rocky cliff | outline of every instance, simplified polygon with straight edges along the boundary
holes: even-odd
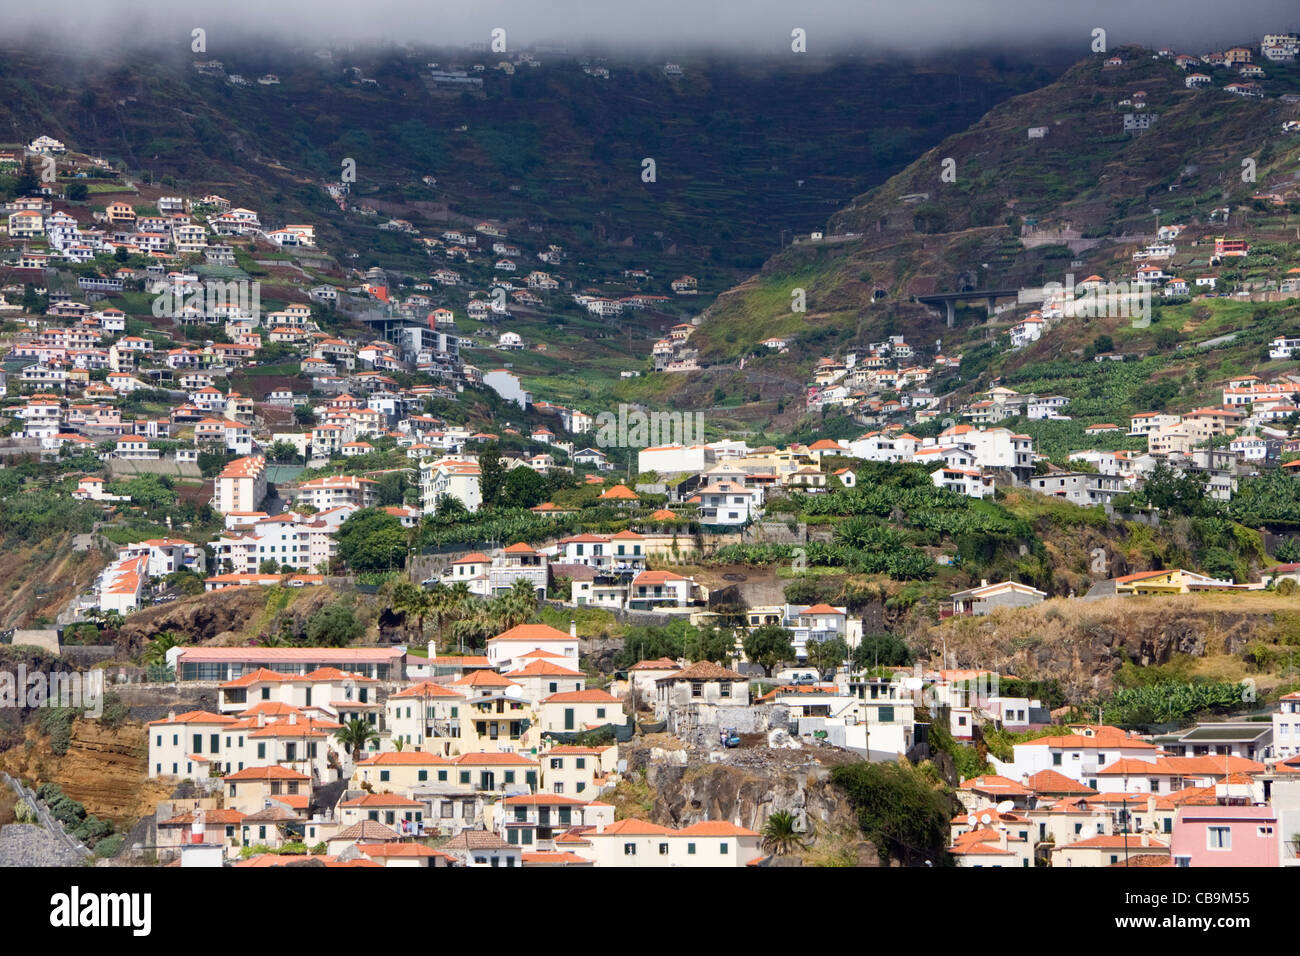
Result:
[[[1300,612],[1300,602],[1287,598],[1257,595],[1190,595],[1143,598],[1111,598],[1093,601],[1055,599],[1033,607],[999,611],[984,617],[951,618],[934,627],[912,631],[909,641],[937,664],[946,646],[949,667],[984,667],[1027,679],[1058,679],[1068,698],[1075,703],[1111,691],[1113,675],[1127,659],[1139,665],[1165,664],[1179,654],[1195,657],[1203,671],[1227,679],[1238,679],[1248,672],[1247,650],[1257,642],[1270,643],[1277,639],[1278,615]]]
[[[880,866],[876,848],[863,838],[854,812],[829,778],[833,766],[861,759],[848,752],[829,747],[803,747],[797,750],[766,747],[766,740],[747,740],[739,749],[712,752],[687,748],[669,735],[648,735],[620,748],[628,761],[627,779],[616,791],[614,801],[620,817],[636,816],[666,826],[683,827],[705,820],[726,820],[760,832],[771,813],[784,810],[808,821],[807,846],[783,862],[789,865],[833,865]]]

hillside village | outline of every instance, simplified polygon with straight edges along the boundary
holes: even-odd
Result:
[[[624,380],[709,372],[694,341],[709,322],[694,275],[594,274],[540,231],[487,220],[431,235],[396,217],[379,228],[415,237],[430,259],[425,277],[325,248],[313,223],[263,222],[255,196],[188,195],[134,183],[125,171],[44,133],[0,150],[0,174],[16,176],[18,195],[0,207],[0,321],[4,496],[27,496],[101,564],[54,613],[15,618],[7,643],[63,641],[89,627],[120,632],[146,614],[220,591],[319,596],[366,587],[392,606],[373,646],[353,627],[338,646],[281,638],[232,646],[150,640],[159,653],[121,679],[212,703],[147,721],[148,776],[179,788],[155,809],[156,862],[181,866],[270,866],[315,859],[329,866],[769,866],[818,825],[799,813],[662,825],[624,812],[631,748],[653,737],[655,760],[729,764],[760,750],[800,761],[833,751],[871,762],[924,762],[951,744],[980,755],[980,773],[958,775],[945,860],[960,866],[1296,866],[1300,810],[1300,692],[1281,693],[1265,719],[1204,722],[1146,733],[1074,720],[1074,711],[980,662],[879,663],[879,628],[854,601],[798,590],[804,572],[879,575],[882,607],[921,586],[935,622],[1015,613],[1048,602],[1157,601],[1171,595],[1290,596],[1300,584],[1300,544],[1280,533],[1209,560],[1218,544],[1180,553],[1191,566],[1128,567],[1116,549],[1084,577],[1052,576],[1041,543],[1031,555],[1028,508],[1079,507],[1094,526],[1158,527],[1177,518],[1161,494],[1191,489],[1205,520],[1240,519],[1240,491],[1300,478],[1300,330],[1276,335],[1255,371],[1201,382],[1219,401],[1178,407],[1166,397],[1113,422],[1099,419],[1092,394],[1046,394],[962,378],[968,348],[898,334],[819,358],[789,404],[805,414],[799,435],[728,434],[708,416],[692,437],[686,407],[564,405],[513,367],[517,353],[551,348],[509,328],[514,316],[579,310],[596,321],[638,313],[654,331],[650,353],[618,372]],[[1262,244],[1248,228],[1209,221],[1159,224],[1155,237],[1071,261],[1114,272],[988,298],[988,325],[1000,352],[1028,351],[1056,330],[1098,315],[1139,318],[1151,306],[1300,299],[1300,260],[1274,255],[1245,277]],[[1187,74],[1186,83],[1254,99],[1269,94],[1266,64],[1293,64],[1300,51],[1295,35],[1270,34],[1258,45],[1198,57],[1155,51]],[[698,648],[598,664],[577,620],[596,610],[627,626],[691,630]],[[506,606],[511,625],[489,618],[439,646],[424,621]],[[472,88],[480,67],[428,64],[433,87]],[[1141,90],[1115,105],[1132,133],[1157,122]],[[1295,181],[1263,185],[1251,202],[1275,210],[1300,202]],[[1080,361],[1098,366],[1139,360],[1101,335]],[[345,213],[377,216],[340,181],[319,184]],[[740,569],[794,585],[757,598]],[[1040,424],[1069,423],[1070,448],[1034,437]],[[753,344],[763,354],[790,355],[795,337],[774,335]],[[1009,748],[979,750],[987,734],[1011,734]],[[1209,708],[1235,718],[1254,697]],[[832,412],[853,434],[820,431]],[[541,66],[527,54],[491,69]]]

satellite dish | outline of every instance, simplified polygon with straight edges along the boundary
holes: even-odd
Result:
[[[1014,809],[1015,805],[1012,800],[1005,800],[997,804],[996,809],[1001,814],[1009,813]]]
[[[988,825],[992,822],[992,818],[987,812],[981,816],[980,820],[983,824]]]
[[[910,691],[920,690],[923,686],[923,682],[920,678],[912,677],[907,679],[904,683],[905,688]]]
[[[979,822],[977,816],[973,813],[967,815],[967,820],[968,824],[973,827]]]

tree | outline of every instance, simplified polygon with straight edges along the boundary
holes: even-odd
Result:
[[[44,314],[47,307],[47,298],[37,293],[33,285],[29,283],[25,286],[21,304],[24,313],[31,314]]]
[[[380,735],[374,727],[363,719],[358,718],[350,721],[339,729],[335,735],[336,739],[350,751],[354,762],[359,761],[361,754],[370,742],[378,740]]]
[[[400,506],[404,504],[406,491],[409,486],[409,482],[407,472],[399,470],[386,472],[379,478],[376,488],[376,501],[379,506]]]
[[[404,567],[406,555],[406,534],[398,518],[381,510],[369,508],[354,512],[346,518],[337,532],[338,555],[353,572],[385,571]]]
[[[356,617],[352,608],[342,603],[334,603],[321,608],[310,617],[307,624],[306,635],[311,646],[344,647],[365,633],[365,627]]]
[[[769,676],[780,663],[794,659],[795,654],[791,641],[793,635],[791,631],[778,625],[768,624],[754,629],[744,639],[743,645],[746,657],[763,667]]]
[[[469,510],[460,498],[447,493],[439,494],[435,501],[435,514],[438,518],[454,521],[470,514]]]
[[[65,196],[69,201],[82,202],[86,200],[89,194],[88,186],[82,182],[76,182],[68,185],[65,190]]]
[[[1192,517],[1213,516],[1220,511],[1219,505],[1205,495],[1203,482],[1193,474],[1182,473],[1162,462],[1155,467],[1144,481],[1141,488],[1127,496],[1117,496],[1116,509],[1153,507],[1165,515],[1180,515]]]
[[[165,665],[167,651],[184,643],[183,638],[170,631],[162,631],[154,638],[145,649],[142,659],[145,666]]]
[[[855,667],[864,670],[869,670],[877,666],[886,666],[890,667],[905,666],[912,662],[912,653],[904,642],[892,634],[865,635],[854,650],[852,659]]]
[[[762,829],[762,842],[763,848],[779,856],[787,855],[795,848],[803,849],[806,845],[795,829],[795,818],[789,811],[777,811],[769,815]]]
[[[301,457],[296,447],[293,443],[284,440],[280,440],[273,443],[269,450],[269,457],[271,461],[281,463],[296,463]]]
[[[1274,551],[1274,557],[1279,561],[1286,563],[1291,563],[1300,561],[1300,540],[1293,537],[1289,537],[1278,544]]]
[[[829,671],[833,672],[838,666],[848,658],[849,650],[844,639],[839,636],[825,640],[808,640],[807,645],[807,659],[822,675]]]
[[[438,632],[439,644],[443,639],[446,626],[449,622],[454,623],[464,618],[468,612],[471,593],[467,582],[461,581],[449,586],[439,583],[430,591],[430,613],[434,616]]]
[[[546,500],[549,491],[546,479],[536,471],[528,467],[516,467],[506,476],[500,499],[501,506],[512,508],[531,508]]]
[[[17,180],[14,185],[14,194],[18,197],[32,196],[38,194],[40,187],[40,180],[30,156],[23,161]]]
[[[433,608],[434,598],[433,593],[403,578],[394,587],[391,602],[392,609],[402,613],[408,629],[413,620],[416,624],[417,643],[423,643],[425,619]]]
[[[499,445],[493,441],[485,445],[479,457],[480,476],[479,480],[481,499],[485,507],[495,507],[500,500],[506,478],[504,467],[501,463]]]

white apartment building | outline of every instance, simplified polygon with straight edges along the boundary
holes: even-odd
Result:
[[[267,496],[266,460],[261,454],[237,459],[227,464],[216,480],[212,505],[215,510],[223,514],[257,511]]]

